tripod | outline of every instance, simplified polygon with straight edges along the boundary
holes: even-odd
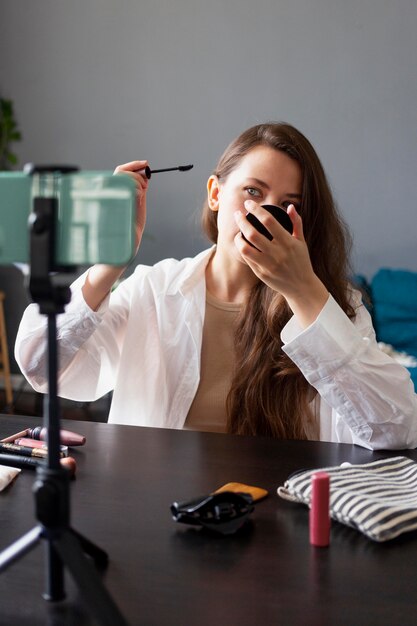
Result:
[[[108,561],[107,553],[70,527],[69,472],[60,465],[60,421],[57,388],[57,340],[56,315],[63,312],[71,297],[70,287],[53,283],[57,276],[51,272],[69,268],[58,268],[55,262],[55,228],[57,205],[56,198],[35,197],[34,210],[31,218],[30,241],[30,253],[31,271],[29,288],[33,301],[39,305],[40,313],[47,316],[48,374],[48,394],[45,398],[43,424],[47,429],[47,445],[48,451],[46,464],[37,468],[37,476],[33,487],[36,515],[40,523],[3,551],[0,555],[0,571],[4,570],[38,544],[43,538],[46,548],[46,589],[43,596],[46,600],[57,601],[64,599],[64,565],[69,570],[94,617],[102,626],[128,626],[126,621],[105,588],[95,569],[106,569]]]

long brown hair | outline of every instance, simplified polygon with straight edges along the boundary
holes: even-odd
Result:
[[[282,350],[281,331],[292,315],[291,311],[284,298],[259,281],[253,288],[240,314],[235,331],[235,366],[230,390],[227,398],[228,432],[242,434],[255,434],[294,439],[318,438],[320,428],[309,404],[317,393],[309,384],[298,368]],[[312,145],[296,128],[284,123],[266,123],[249,128],[228,146],[219,161],[214,173],[222,183],[246,154],[258,145],[264,145],[285,153],[300,165],[303,179],[300,213],[303,221],[303,229],[314,271],[341,307],[350,317],[354,317],[354,311],[349,303],[348,272],[351,240],[346,225],[338,214],[324,170]],[[203,210],[203,228],[211,241],[217,243],[217,212],[211,211],[206,203]]]

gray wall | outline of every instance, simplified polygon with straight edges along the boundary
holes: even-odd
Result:
[[[415,182],[417,159],[417,2],[413,0],[226,0],[153,0],[147,3],[134,0],[0,0],[0,94],[13,99],[25,141],[15,147],[21,162],[73,162],[85,169],[113,169],[116,164],[138,158],[147,158],[154,168],[192,162],[195,168],[189,173],[164,174],[153,179],[149,197],[148,237],[139,254],[139,262],[153,263],[163,257],[191,255],[207,245],[199,229],[199,209],[204,198],[206,180],[226,144],[247,126],[266,120],[285,120],[299,127],[315,145],[327,171],[339,206],[355,237],[355,269],[370,276],[382,265],[417,270],[416,239],[417,186]]]

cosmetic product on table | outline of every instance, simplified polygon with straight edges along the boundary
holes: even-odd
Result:
[[[44,448],[34,448],[27,446],[22,446],[12,443],[0,443],[0,453],[9,453],[14,454],[19,456],[34,457],[43,458],[47,458],[47,450]],[[61,458],[63,455],[61,452],[60,454]]]
[[[45,462],[38,457],[30,457],[6,453],[0,453],[0,467],[1,465],[23,469],[31,469],[35,470]],[[72,457],[68,456],[60,459],[61,466],[68,470],[71,477],[76,475],[76,460]]]
[[[25,438],[29,438],[42,441],[47,441],[47,429],[40,426],[33,428],[29,428],[1,440],[0,443],[11,443],[16,441],[16,439]],[[79,434],[74,432],[62,429],[60,431],[60,441],[62,445],[71,446],[80,446],[85,444],[86,440],[85,436]]]
[[[27,438],[26,437],[22,438],[16,439],[13,443],[17,445],[47,450],[47,443],[43,441]],[[69,455],[68,446],[60,445],[60,451],[64,457]]]
[[[325,472],[318,472],[312,475],[311,484],[311,504],[309,521],[310,539],[310,544],[317,547],[327,547],[330,542],[330,515],[329,511],[330,481],[329,474]]]

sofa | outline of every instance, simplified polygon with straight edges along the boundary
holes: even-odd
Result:
[[[378,342],[381,342],[381,347],[402,363],[408,368],[417,392],[417,272],[398,269],[381,268],[369,282],[362,274],[355,277],[355,283],[368,297],[367,305],[370,311],[375,329]]]

